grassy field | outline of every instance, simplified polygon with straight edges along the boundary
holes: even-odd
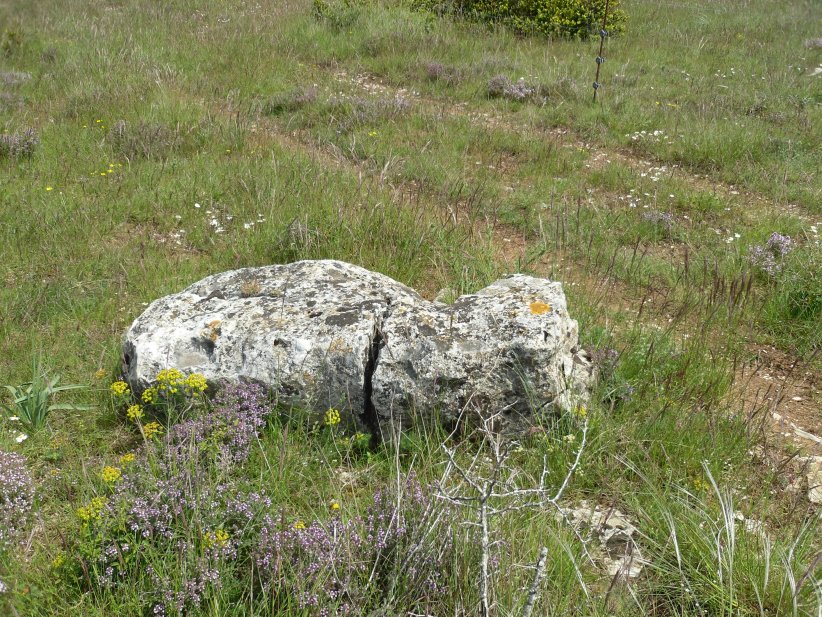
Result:
[[[310,1],[0,1],[0,385],[28,382],[37,359],[65,382],[89,387],[60,394],[57,402],[94,407],[53,411],[43,431],[26,431],[0,411],[0,489],[11,485],[22,454],[37,495],[0,506],[0,612],[5,615],[480,615],[482,542],[476,531],[477,507],[446,506],[431,485],[443,474],[445,442],[465,464],[487,454],[488,440],[456,444],[433,428],[408,434],[398,451],[372,447],[303,410],[271,409],[259,392],[189,408],[190,423],[146,440],[108,386],[120,377],[119,337],[148,303],[217,271],[320,257],[345,260],[390,275],[431,298],[446,287],[458,296],[516,270],[560,280],[602,377],[587,414],[553,419],[505,462],[521,487],[537,481],[547,460],[550,481],[558,486],[577,455],[584,428],[587,442],[562,504],[586,501],[624,512],[636,523],[645,570],[630,582],[604,574],[592,541],[546,507],[514,510],[491,520],[489,599],[493,615],[522,615],[542,546],[549,552],[534,615],[819,615],[822,604],[820,510],[807,501],[802,458],[822,451],[790,426],[822,436],[822,173],[822,49],[805,43],[822,35],[820,2],[624,0],[627,31],[606,41],[598,103],[591,103],[599,42],[518,37],[504,29],[412,11],[397,2],[328,2],[319,13]],[[194,461],[181,455],[196,433],[213,446]],[[226,431],[245,448],[226,454]],[[106,465],[125,475],[120,481],[100,476]],[[388,540],[381,550],[366,549],[381,532]],[[4,524],[23,539],[5,544]]]

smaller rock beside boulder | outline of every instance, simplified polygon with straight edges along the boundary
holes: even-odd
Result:
[[[624,580],[637,578],[649,562],[645,560],[636,541],[639,535],[638,530],[629,517],[615,508],[606,508],[599,505],[593,505],[583,500],[576,505],[563,508],[559,517],[567,519],[583,536],[597,541],[596,555],[610,578],[618,577]]]

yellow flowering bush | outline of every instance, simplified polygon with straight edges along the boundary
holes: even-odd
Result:
[[[113,484],[120,480],[122,476],[121,469],[116,467],[110,466],[105,466],[101,472],[101,476],[104,482],[108,484]]]
[[[183,373],[177,369],[172,368],[161,370],[156,377],[158,393],[169,395],[177,394],[182,386],[185,379]]]
[[[157,422],[151,422],[142,426],[143,434],[147,440],[151,440],[163,434],[164,432],[164,427]]]
[[[143,391],[141,399],[144,404],[151,405],[156,405],[162,402],[171,403],[181,403],[188,399],[200,396],[207,390],[208,386],[205,377],[197,372],[186,376],[180,371],[174,368],[161,370],[156,377],[156,385],[150,387]]]
[[[130,390],[127,383],[123,381],[115,381],[110,385],[110,390],[115,397],[124,397],[130,395]]]
[[[214,531],[206,533],[204,537],[204,542],[207,548],[218,547],[222,548],[226,546],[230,538],[229,533],[222,529],[218,529]]]
[[[137,401],[125,381],[118,381],[111,384],[110,389],[117,403],[122,404],[126,407],[125,415],[129,421],[136,424],[146,439],[152,439],[163,433],[163,426],[156,422],[144,424],[147,414],[151,420],[152,416],[159,417],[166,423],[175,423],[181,421],[194,404],[195,399],[203,395],[208,388],[207,380],[202,374],[194,373],[187,375],[175,368],[162,369],[157,375],[155,384],[143,390]]]
[[[203,375],[196,373],[192,373],[184,380],[183,385],[185,394],[189,396],[195,396],[204,393],[208,386],[205,378]]]
[[[133,422],[139,421],[143,416],[143,411],[142,407],[138,404],[134,404],[129,407],[126,412],[127,418]]]
[[[106,500],[101,497],[96,497],[92,499],[85,505],[77,509],[76,513],[79,519],[83,522],[85,527],[90,522],[99,519],[106,505]]]
[[[141,396],[141,400],[146,404],[155,404],[158,400],[158,392],[157,388],[153,387],[149,387],[143,392]]]
[[[340,423],[341,419],[340,413],[337,409],[331,408],[325,412],[324,417],[324,422],[326,426],[332,427]]]

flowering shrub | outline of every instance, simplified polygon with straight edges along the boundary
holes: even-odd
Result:
[[[102,475],[107,496],[94,496],[76,510],[80,532],[60,567],[60,575],[90,589],[139,597],[145,614],[162,615],[192,614],[218,596],[220,604],[247,600],[247,586],[237,581],[252,581],[260,608],[278,606],[281,615],[302,606],[309,614],[365,615],[389,599],[399,602],[403,593],[413,596],[406,601],[412,606],[433,607],[445,583],[442,562],[452,551],[451,535],[443,528],[442,504],[431,499],[412,475],[405,481],[399,501],[396,492],[377,492],[367,515],[354,515],[344,520],[341,500],[330,501],[316,520],[287,516],[265,491],[251,489],[244,471],[272,411],[263,387],[245,385],[223,389],[215,399],[213,408],[170,428],[160,440],[145,443],[133,458],[120,459],[122,467],[105,467]],[[351,443],[366,442],[365,436],[355,435]]]
[[[643,213],[642,218],[654,225],[658,225],[669,233],[671,232],[674,222],[673,216],[667,212],[662,212],[655,210],[649,210]]]
[[[0,551],[10,548],[19,540],[26,529],[31,519],[34,497],[34,487],[31,476],[27,470],[25,457],[17,454],[0,451]]]
[[[139,452],[124,455],[119,459],[123,467],[106,466],[100,476],[111,492],[109,498],[96,496],[78,508],[76,513],[83,531],[75,549],[75,565],[87,570],[94,586],[111,589],[142,586],[159,614],[182,613],[199,604],[210,593],[218,589],[238,558],[240,544],[253,535],[253,522],[271,507],[271,500],[265,494],[241,490],[232,477],[246,460],[270,410],[265,403],[265,391],[256,385],[225,389],[217,398],[214,410],[176,425],[158,442],[150,439],[162,436],[160,424],[151,423],[141,426],[147,440]],[[173,388],[178,376],[167,373],[160,382],[167,388]],[[183,578],[174,575],[178,563],[186,564]],[[168,559],[169,572],[161,571],[162,559]],[[220,474],[224,481],[215,481],[214,474]]]
[[[142,419],[144,414],[141,405],[137,404],[129,406],[126,412],[126,415],[129,420],[133,422],[137,422]]]
[[[115,406],[126,407],[126,418],[137,425],[146,439],[150,440],[164,432],[164,428],[157,422],[142,423],[147,411],[152,411],[166,421],[179,421],[205,393],[208,387],[205,377],[197,373],[192,373],[186,376],[181,371],[172,368],[162,370],[158,373],[154,385],[144,390],[140,397],[140,402],[135,401],[131,390],[125,381],[116,381],[111,384],[110,390]]]
[[[770,276],[774,276],[782,270],[783,261],[787,254],[793,250],[794,244],[790,236],[784,235],[777,232],[773,232],[764,245],[751,247],[749,258],[751,264],[759,268]]]
[[[411,0],[412,8],[429,11],[439,14],[448,13],[462,15],[484,22],[493,23],[502,23],[523,34],[540,34],[557,37],[586,38],[600,29],[606,0]],[[619,0],[609,0],[608,32],[620,32],[624,30],[626,19],[625,12],[621,9]]]
[[[337,517],[324,521],[315,521],[307,527],[302,520],[285,529],[276,518],[265,515],[254,557],[263,590],[294,610],[320,611],[323,615],[364,615],[381,606],[384,592],[400,588],[414,591],[414,602],[421,606],[436,605],[437,596],[446,590],[441,562],[453,549],[451,534],[434,531],[443,505],[429,499],[414,475],[410,474],[406,479],[399,505],[396,495],[378,491],[366,516],[353,517],[345,521]]]
[[[21,133],[4,134],[0,135],[0,158],[7,157],[18,158],[31,157],[35,148],[40,142],[37,132],[32,128],[25,128]]]
[[[84,505],[79,507],[76,512],[77,516],[83,524],[84,529],[92,522],[101,518],[102,513],[106,506],[106,500],[101,497],[95,497]]]
[[[186,376],[180,371],[174,368],[161,370],[156,377],[156,385],[147,388],[142,394],[141,398],[144,403],[155,406],[162,404],[169,406],[184,404],[190,399],[198,397],[205,393],[208,387],[205,377],[197,373],[193,373]]]
[[[127,396],[131,393],[127,383],[123,381],[116,381],[111,384],[110,389],[111,392],[114,397],[118,397]]]
[[[107,466],[102,469],[101,476],[102,480],[107,484],[113,484],[120,480],[122,476],[122,472],[120,468],[115,467],[111,466]]]

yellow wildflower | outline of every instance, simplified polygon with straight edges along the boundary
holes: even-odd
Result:
[[[157,388],[153,387],[148,387],[142,394],[141,398],[144,403],[149,404],[155,403],[157,400],[158,392]]]
[[[195,395],[203,393],[208,387],[205,377],[203,375],[196,373],[191,373],[184,381],[184,390],[186,395]]]
[[[587,413],[587,409],[584,405],[580,405],[575,408],[573,412],[575,416],[581,419],[583,419],[587,417],[588,411]]]
[[[338,501],[336,501],[336,500],[332,502],[330,507],[331,507],[332,510],[339,510],[341,507]]]
[[[300,520],[299,520],[294,523],[293,527],[298,530],[302,530],[306,528],[304,521]]]
[[[77,509],[76,514],[85,524],[93,520],[99,519],[106,504],[106,500],[101,497],[95,497],[87,504]]]
[[[107,371],[105,369],[101,368],[94,373],[94,377],[97,379],[101,379],[103,378],[107,375]]]
[[[130,392],[128,385],[123,381],[117,381],[112,383],[110,387],[111,392],[116,396],[127,396]]]
[[[147,440],[150,440],[157,436],[164,434],[164,427],[157,422],[152,422],[143,426],[143,432]]]
[[[49,186],[47,186],[45,190],[48,191],[52,191],[53,189],[53,187]]]
[[[231,535],[223,529],[218,529],[215,531],[209,532],[204,536],[204,540],[207,547],[215,547],[213,546],[224,547],[227,545]]]
[[[60,553],[53,559],[52,564],[51,563],[53,569],[58,569],[62,566],[65,561],[65,556],[61,553]]]
[[[176,394],[178,391],[178,387],[183,384],[185,378],[182,372],[177,369],[172,368],[162,370],[157,376],[157,388],[158,392],[168,394]]]
[[[119,459],[120,464],[125,466],[130,464],[135,461],[136,455],[132,452],[121,455]]]
[[[139,404],[134,404],[127,409],[126,414],[129,420],[136,422],[140,420],[144,416],[142,408]]]
[[[706,481],[701,478],[697,478],[692,481],[694,489],[698,491],[702,491],[708,489],[709,485]]]
[[[108,484],[113,484],[120,480],[122,476],[121,469],[116,467],[111,466],[107,466],[102,469],[101,476],[104,482]]]
[[[324,419],[326,426],[334,426],[340,423],[341,419],[340,413],[337,409],[331,408],[325,412]]]

